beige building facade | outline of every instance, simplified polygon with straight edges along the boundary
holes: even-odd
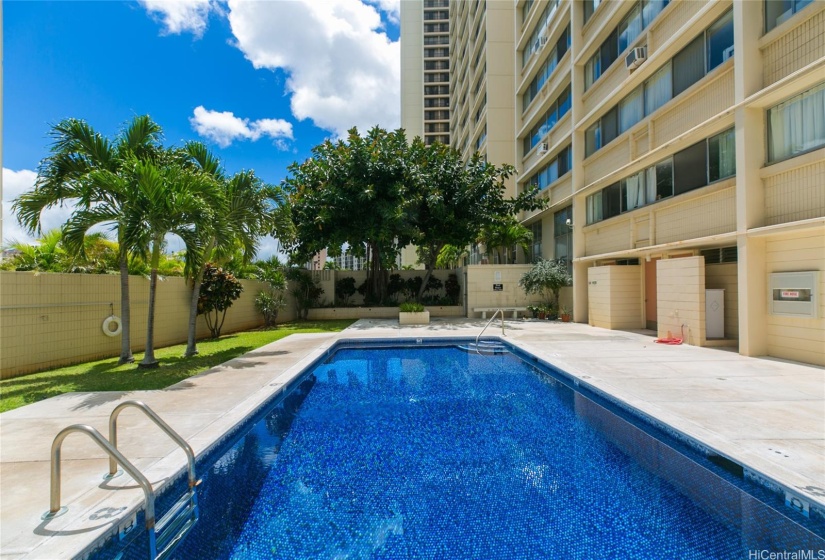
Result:
[[[608,328],[648,328],[690,344],[735,347],[744,355],[767,355],[825,366],[825,2],[806,0],[564,0],[480,1],[451,2],[451,144],[467,157],[478,149],[493,163],[511,163],[518,169],[513,193],[537,185],[549,202],[549,209],[519,217],[534,234],[533,248],[523,259],[566,258],[573,272],[574,320]]]
[[[539,239],[533,254],[547,258],[565,257],[573,263],[575,320],[609,328],[652,328],[662,337],[681,338],[686,343],[737,347],[745,355],[765,355],[825,365],[825,84],[825,2],[644,0],[640,1],[585,1],[517,2],[517,154],[520,188],[537,184],[551,203],[548,211],[522,217]]]

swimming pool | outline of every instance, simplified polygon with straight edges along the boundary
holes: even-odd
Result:
[[[391,348],[336,346],[325,359],[296,380],[293,390],[278,399],[240,434],[199,461],[201,520],[173,556],[183,559],[232,558],[748,558],[749,551],[824,550],[822,525],[787,509],[766,491],[749,485],[738,466],[700,453],[586,390],[577,389],[570,377],[517,351],[482,356],[443,342]],[[146,558],[146,551],[139,531],[126,537],[122,558]],[[108,546],[98,556],[109,558],[119,553]]]

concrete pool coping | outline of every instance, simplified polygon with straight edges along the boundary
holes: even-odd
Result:
[[[70,393],[0,414],[0,558],[66,558],[86,555],[99,538],[133,522],[135,512],[143,506],[143,491],[126,475],[104,482],[107,463],[104,453],[89,439],[71,435],[63,445],[63,502],[69,513],[45,522],[40,518],[49,505],[49,452],[54,435],[70,424],[89,424],[105,435],[109,413],[121,401],[138,398],[150,406],[190,443],[198,456],[204,453],[340,339],[434,337],[475,337],[486,321],[467,319],[434,319],[429,326],[399,326],[397,320],[360,320],[341,333],[291,335],[160,391]],[[825,368],[771,359],[745,357],[729,351],[689,346],[661,346],[654,343],[652,333],[605,330],[582,324],[508,320],[505,340],[561,369],[597,391],[604,392],[761,475],[825,511]],[[126,410],[119,419],[119,447],[158,489],[185,469],[185,455],[153,425],[136,411]],[[496,323],[484,334],[494,336],[502,334]]]

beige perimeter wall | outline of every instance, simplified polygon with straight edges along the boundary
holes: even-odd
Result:
[[[522,276],[531,269],[532,265],[470,265],[463,269],[466,273],[467,295],[467,317],[480,317],[482,313],[472,311],[476,308],[522,307],[529,305],[544,303],[539,295],[527,295],[518,283]],[[572,310],[572,287],[564,287],[560,293],[560,305]],[[494,288],[494,284],[501,284],[502,290],[497,292]],[[529,312],[523,315],[530,317]]]
[[[111,337],[103,334],[102,322],[113,313],[121,316],[119,275],[46,274],[2,271],[0,275],[0,379],[63,365],[119,355],[121,336]],[[190,292],[183,278],[171,277],[158,282],[154,341],[157,347],[186,342]],[[254,296],[267,285],[256,281],[242,280],[244,292],[228,311],[222,333],[259,327],[263,318],[254,310]],[[141,276],[130,276],[130,285],[132,344],[133,352],[145,347],[148,302],[149,280]],[[202,315],[198,320],[198,338],[210,336]],[[294,306],[290,305],[279,315],[279,322],[294,318]]]

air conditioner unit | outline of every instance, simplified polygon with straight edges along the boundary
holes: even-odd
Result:
[[[626,65],[627,69],[632,71],[639,66],[645,61],[646,57],[646,47],[638,47],[631,50],[626,57]]]
[[[722,54],[723,61],[725,61],[734,56],[734,47],[732,44],[731,46],[725,49]]]
[[[548,152],[548,145],[545,141],[545,143],[540,143],[538,147],[538,153],[540,154],[544,154]]]
[[[547,37],[543,36],[542,36],[540,37],[539,38],[539,46],[544,47],[542,46],[546,45],[548,40]]]

